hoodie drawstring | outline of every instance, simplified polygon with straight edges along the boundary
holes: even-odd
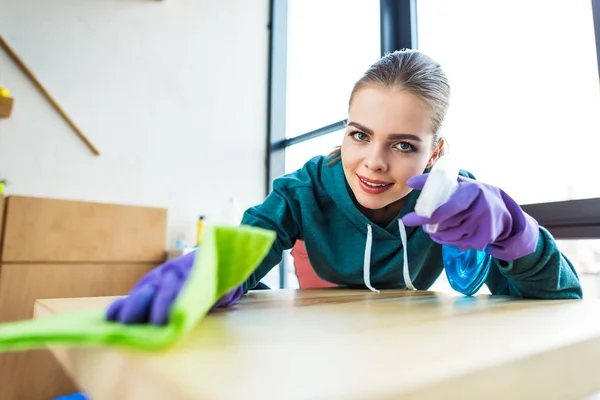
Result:
[[[369,223],[367,226],[367,237],[365,247],[365,251],[363,268],[365,285],[372,291],[377,293],[381,292],[371,285],[370,278],[370,265],[372,242],[372,227]],[[401,219],[398,219],[399,229],[403,250],[403,276],[405,285],[407,289],[416,290],[416,289],[412,283],[409,273],[408,259],[407,254],[407,239],[405,227]]]
[[[364,262],[363,266],[364,278],[365,285],[373,292],[379,293],[380,291],[371,286],[370,279],[370,263],[372,240],[372,228],[369,223],[367,226],[367,236],[365,248]]]
[[[409,269],[407,253],[407,240],[406,229],[402,221],[402,219],[398,219],[399,229],[402,244],[403,248],[403,275],[406,288],[412,290],[417,290],[412,283],[409,273]]]

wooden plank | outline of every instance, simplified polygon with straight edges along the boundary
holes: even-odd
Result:
[[[107,348],[69,350],[67,355],[73,375],[86,391],[99,400],[118,397],[123,400],[139,399],[134,395],[139,388],[156,393],[153,399],[206,399],[241,398],[259,392],[262,399],[280,398],[283,392],[287,399],[369,398],[374,399],[426,399],[449,398],[474,399],[520,399],[543,398],[579,399],[600,390],[600,381],[596,377],[600,362],[600,301],[567,301],[521,300],[498,296],[466,297],[434,294],[430,292],[387,291],[377,294],[362,290],[323,289],[298,291],[282,290],[249,292],[235,307],[210,313],[190,336],[165,353],[136,353]],[[111,299],[41,300],[35,305],[56,312],[106,306]],[[266,376],[271,384],[269,392],[263,389]],[[121,371],[105,376],[102,371]]]
[[[127,264],[0,264],[0,322],[5,322],[32,318],[33,306],[36,299],[62,297],[124,295],[147,272],[154,267],[155,263],[135,263]],[[0,354],[0,399],[48,399],[74,392],[77,388],[57,361],[47,350],[30,352]]]
[[[152,262],[159,263],[165,260],[167,209],[51,199],[14,196],[8,196],[7,204],[2,261],[7,262]]]
[[[49,350],[37,350],[26,352],[0,354],[0,399],[50,399],[80,391],[76,383],[69,376]]]
[[[156,265],[152,263],[117,263],[113,264],[2,264],[0,270],[0,323],[32,318],[35,301],[40,298],[64,298],[88,296],[110,296],[126,294],[141,277]]]

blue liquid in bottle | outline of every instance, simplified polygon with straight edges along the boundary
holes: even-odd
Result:
[[[442,256],[446,275],[452,288],[458,292],[466,296],[470,296],[477,292],[486,281],[489,271],[491,263],[491,256],[484,252],[476,249],[461,250],[455,246],[442,245]]]

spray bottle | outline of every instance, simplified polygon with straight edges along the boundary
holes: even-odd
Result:
[[[444,268],[449,282],[452,288],[463,295],[470,296],[477,292],[485,282],[491,265],[491,256],[483,251],[472,248],[463,251],[458,246],[442,245],[442,253]],[[431,170],[415,206],[415,211],[417,215],[428,218],[442,205],[446,203],[459,186],[458,180],[459,170],[452,162],[448,156],[444,156],[435,163]],[[438,230],[438,225],[424,225],[425,232],[434,233]]]

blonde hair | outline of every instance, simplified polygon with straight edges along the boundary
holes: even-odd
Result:
[[[395,88],[405,90],[417,96],[429,105],[433,114],[432,120],[434,139],[433,143],[434,149],[438,148],[443,138],[439,133],[449,107],[450,91],[449,82],[439,63],[428,56],[416,50],[404,49],[387,54],[372,65],[355,84],[351,93],[349,101],[349,109],[357,92],[367,86],[374,85],[389,88]],[[340,159],[341,150],[339,146],[328,155],[333,158],[330,164]],[[444,144],[438,153],[438,157],[447,154],[447,144],[445,139]]]

